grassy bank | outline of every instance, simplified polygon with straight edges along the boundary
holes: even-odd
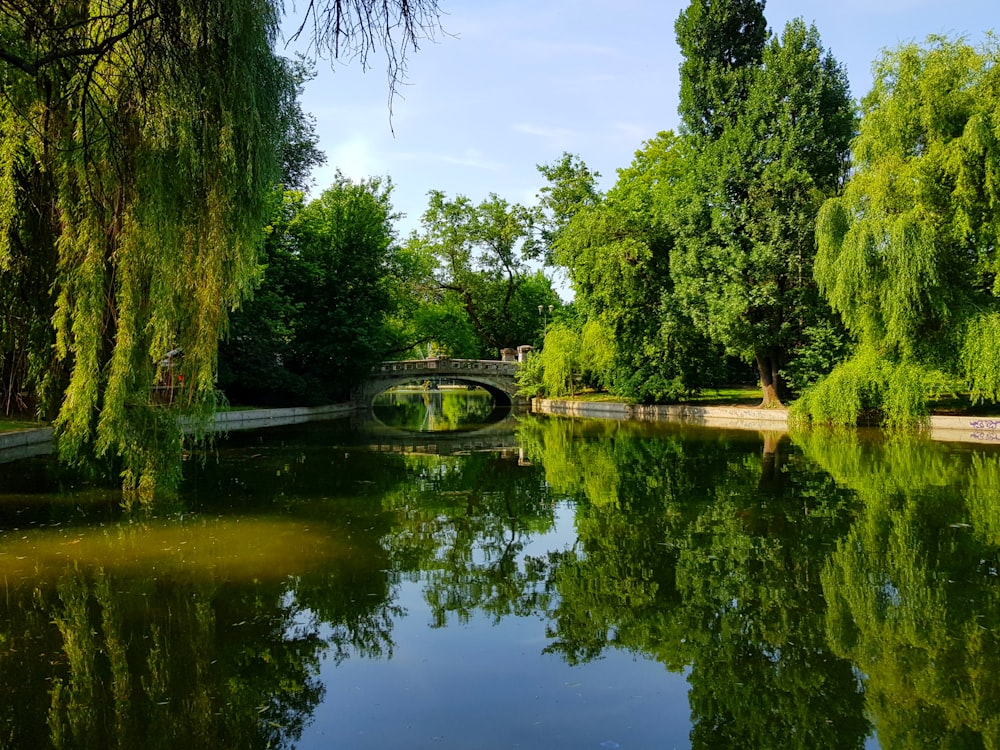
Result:
[[[713,406],[758,406],[761,401],[761,392],[758,386],[732,386],[718,389],[707,389],[697,394],[680,399],[678,403],[682,405]],[[973,404],[968,394],[960,393],[945,393],[932,398],[929,407],[932,415],[947,416],[990,416],[1000,413],[1000,405],[991,403]],[[625,400],[607,393],[598,393],[588,392],[566,397],[562,400],[590,402],[620,402]]]
[[[0,433],[44,427],[49,425],[36,419],[29,417],[19,417],[14,416],[10,417],[0,417]]]

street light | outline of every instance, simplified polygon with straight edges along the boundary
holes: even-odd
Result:
[[[545,337],[547,334],[547,314],[552,314],[554,307],[552,304],[548,304],[546,312],[546,307],[543,305],[538,305],[538,310],[539,314],[543,317],[543,342]]]

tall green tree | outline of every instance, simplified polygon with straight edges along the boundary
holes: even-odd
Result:
[[[550,182],[541,192],[555,228],[548,239],[552,260],[566,268],[576,295],[575,303],[586,316],[608,331],[616,343],[614,361],[606,381],[616,394],[644,401],[669,401],[721,378],[722,352],[697,333],[677,305],[669,267],[676,237],[667,220],[673,193],[689,164],[687,142],[667,131],[643,144],[628,168],[620,169],[617,182],[605,196],[581,189],[580,170],[567,170],[567,156],[559,163],[538,168]]]
[[[296,238],[290,229],[304,206],[303,193],[290,190],[284,193],[281,205],[276,208],[261,253],[263,276],[259,285],[232,315],[226,335],[219,345],[218,385],[231,404],[280,405],[303,404],[308,388],[301,378],[286,367],[291,355],[296,325],[304,303],[295,294],[304,285],[296,248]]]
[[[538,170],[548,182],[538,192],[539,205],[542,211],[541,237],[545,253],[545,261],[558,265],[559,261],[555,255],[557,243],[561,234],[565,232],[568,225],[578,213],[600,205],[604,197],[597,184],[600,173],[591,170],[579,156],[565,152],[558,161],[551,164],[536,165]]]
[[[221,347],[220,384],[231,398],[241,402],[297,404],[343,399],[387,349],[386,318],[392,311],[391,270],[396,252],[390,181],[379,177],[355,182],[338,173],[333,184],[316,199],[304,205],[301,193],[288,192],[265,246],[267,263],[262,284],[253,297],[233,317],[230,335]]]
[[[679,16],[675,24],[676,37],[682,54],[679,113],[681,117],[683,132],[712,139],[721,136],[725,125],[736,121],[740,117],[742,103],[748,98],[752,78],[761,61],[767,37],[763,0],[693,0]]]
[[[798,20],[789,23],[780,37],[771,37],[756,60],[745,42],[728,66],[711,57],[681,69],[687,92],[718,92],[718,100],[693,95],[682,99],[681,110],[693,158],[673,195],[674,207],[669,212],[677,237],[677,248],[671,255],[671,273],[682,308],[703,334],[758,368],[764,406],[779,403],[786,393],[782,375],[798,347],[808,344],[809,331],[831,316],[819,298],[812,276],[815,219],[822,199],[837,193],[846,174],[849,142],[853,132],[853,108],[844,71],[822,46],[817,30]],[[715,48],[690,44],[690,25],[678,21],[678,39],[685,55],[719,55]],[[754,21],[736,19],[725,26],[757,33]],[[731,6],[722,2],[716,12]]]
[[[295,294],[302,306],[296,327],[293,349],[288,366],[310,381],[320,384],[320,390],[329,398],[346,398],[352,385],[365,376],[382,356],[385,347],[384,320],[391,303],[387,274],[395,243],[393,223],[397,217],[391,206],[392,183],[387,179],[377,177],[355,182],[338,174],[334,184],[303,209],[293,229],[297,238],[299,259],[303,265],[302,285]]]
[[[503,348],[513,348],[534,341],[541,327],[537,307],[559,304],[559,298],[544,275],[531,269],[527,262],[540,254],[535,232],[540,219],[537,210],[511,203],[494,194],[477,204],[462,194],[451,200],[442,191],[431,191],[428,208],[422,218],[422,230],[412,238],[411,244],[436,258],[434,277],[440,300],[457,300],[481,342],[477,356],[496,358]]]
[[[103,0],[99,2],[11,0],[0,9],[0,273],[15,273],[32,287],[1,291],[7,307],[13,294],[31,300],[26,312],[53,321],[54,340],[43,340],[36,325],[18,324],[3,330],[5,390],[17,394],[26,383],[43,395],[42,411],[54,413],[60,454],[70,461],[89,455],[122,459],[124,485],[147,496],[158,481],[167,485],[179,466],[179,433],[174,416],[151,404],[150,394],[166,352],[182,348],[183,405],[205,409],[213,403],[217,344],[228,314],[258,277],[257,253],[271,210],[269,201],[280,178],[291,124],[295,77],[274,51],[282,6],[268,0]],[[364,57],[378,44],[387,42],[391,78],[398,74],[405,53],[436,20],[436,0],[322,0],[307,7],[303,28],[311,31],[314,48]]]
[[[423,358],[434,354],[450,356],[476,356],[479,346],[477,335],[458,298],[444,294],[439,288],[435,275],[437,259],[431,248],[417,238],[412,237],[393,253],[390,269],[388,287],[394,299],[386,323],[387,346],[385,359],[397,359],[401,357]]]
[[[863,117],[853,147],[856,162],[851,179],[842,196],[831,198],[822,207],[817,228],[816,276],[821,289],[859,343],[857,355],[819,384],[806,405],[815,418],[853,423],[863,409],[880,409],[889,422],[908,422],[925,412],[929,378],[937,371],[966,379],[975,397],[995,401],[1000,397],[1000,312],[997,243],[1000,232],[1000,216],[995,209],[1000,201],[1000,58],[994,44],[978,49],[964,41],[932,37],[924,45],[908,44],[887,53],[876,63],[873,90],[863,99]],[[896,398],[904,388],[911,398]]]

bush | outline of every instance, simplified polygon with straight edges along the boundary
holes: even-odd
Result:
[[[926,420],[929,415],[930,397],[940,390],[946,379],[939,371],[922,366],[912,361],[888,359],[870,348],[864,348],[805,391],[801,398],[792,405],[793,416],[807,421],[842,426],[855,426],[861,421],[870,421],[892,428],[913,427]]]

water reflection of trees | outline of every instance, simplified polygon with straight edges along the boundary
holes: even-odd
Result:
[[[3,738],[5,747],[105,748],[122,747],[286,747],[295,742],[324,691],[316,675],[323,642],[314,626],[296,621],[294,608],[284,603],[281,589],[272,584],[249,589],[208,581],[139,580],[100,570],[85,572],[69,567],[53,587],[8,591],[3,644]]]
[[[129,747],[291,747],[325,694],[318,671],[322,660],[340,661],[350,655],[379,657],[392,653],[391,624],[400,616],[379,538],[390,526],[364,494],[378,495],[404,475],[374,456],[354,452],[357,473],[315,472],[315,466],[349,459],[325,446],[279,441],[273,445],[220,446],[221,459],[193,465],[180,503],[185,513],[173,520],[137,515],[79,526],[82,509],[70,496],[37,496],[33,519],[60,519],[44,528],[4,535],[1,561],[6,586],[0,614],[0,747]],[[92,513],[103,520],[109,510],[97,507]],[[339,514],[345,525],[330,523],[330,514]],[[361,476],[376,476],[380,481],[361,484]],[[351,535],[352,517],[361,533]],[[75,513],[75,528],[65,526]],[[350,546],[361,554],[344,554]]]
[[[508,616],[538,616],[546,621],[547,651],[578,665],[616,648],[688,674],[693,747],[861,747],[874,724],[883,747],[996,747],[1000,742],[1000,592],[1000,455],[986,448],[944,448],[924,442],[842,440],[814,433],[787,437],[568,420],[525,419],[518,430],[524,458],[487,452],[461,456],[379,455],[318,428],[275,433],[265,442],[239,436],[220,448],[222,458],[191,467],[182,504],[198,518],[291,519],[319,535],[319,553],[297,538],[311,564],[261,562],[239,571],[221,565],[192,574],[161,562],[156,578],[139,577],[120,565],[75,565],[8,587],[0,625],[0,745],[19,746],[287,746],[293,744],[324,695],[317,668],[323,659],[391,657],[401,580],[419,582],[438,627],[484,614],[496,623]],[[531,551],[532,540],[555,528],[557,512],[573,514],[574,532],[558,550]],[[138,549],[166,533],[149,520],[133,519],[128,527]],[[71,503],[36,517],[69,522]],[[8,557],[19,552],[14,540],[3,541]],[[247,537],[250,551],[267,546]]]
[[[828,604],[827,626],[833,650],[854,662],[864,675],[868,706],[884,748],[937,747],[1000,747],[1000,536],[1000,458],[994,448],[944,447],[922,441],[901,439],[855,442],[831,441],[815,434],[798,438],[806,454],[845,486],[851,487],[862,499],[862,513],[824,567],[822,578]]]
[[[538,611],[543,592],[537,589],[539,578],[536,566],[521,564],[525,544],[535,535],[550,530],[554,524],[554,508],[551,493],[536,468],[519,465],[517,459],[494,453],[476,453],[460,457],[409,456],[407,460],[413,479],[386,497],[386,507],[396,510],[398,527],[389,545],[397,570],[421,574],[434,626],[444,626],[450,616],[466,623],[474,609],[486,613],[496,622],[506,615],[523,615]]]
[[[523,435],[530,456],[544,463],[549,481],[579,499],[576,522],[579,539],[575,548],[549,556],[548,581],[559,595],[550,613],[550,648],[573,662],[594,659],[610,647],[656,658],[673,671],[688,669],[694,747],[860,747],[868,733],[859,688],[850,663],[832,654],[826,645],[819,569],[851,519],[851,497],[784,443],[764,454],[760,437],[611,424],[552,421],[527,426]]]
[[[495,408],[494,400],[485,390],[464,388],[456,389],[450,388],[445,390],[435,389],[416,391],[392,391],[381,394],[376,400],[373,409],[376,416],[387,426],[414,431],[451,431],[464,429],[485,423]]]

